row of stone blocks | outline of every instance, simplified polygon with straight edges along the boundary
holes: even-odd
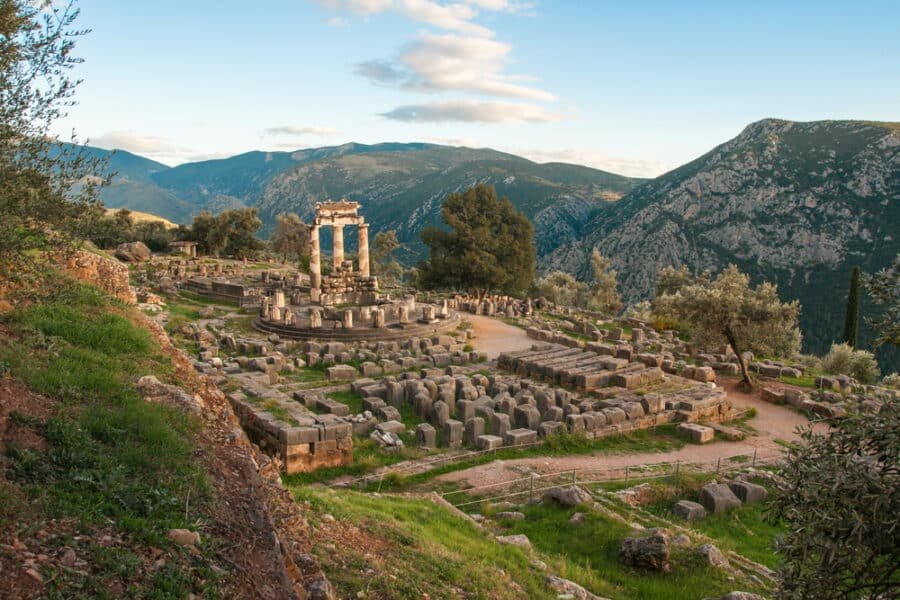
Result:
[[[644,362],[631,362],[629,358],[611,356],[589,351],[552,344],[534,344],[531,349],[501,354],[498,358],[498,367],[516,372],[520,376],[545,381],[583,391],[587,391],[611,385],[628,389],[634,389],[662,379],[663,374],[659,366],[649,366]]]
[[[265,452],[280,459],[284,472],[289,474],[313,471],[320,468],[349,464],[352,460],[352,433],[351,424],[326,416],[291,417],[294,423],[287,423],[251,401],[241,392],[227,393],[227,398],[249,438]]]

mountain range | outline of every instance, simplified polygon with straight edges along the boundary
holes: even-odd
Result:
[[[629,302],[651,297],[658,271],[665,265],[688,265],[691,269],[716,271],[733,262],[757,281],[764,279],[778,283],[783,299],[799,299],[803,307],[801,322],[807,350],[821,352],[840,334],[850,271],[857,264],[867,273],[883,268],[900,250],[900,124],[853,121],[796,122],[768,119],[749,125],[738,135],[688,164],[650,180],[630,178],[582,166],[557,163],[540,164],[500,151],[417,143],[351,144],[286,152],[250,152],[233,157],[170,167],[121,150],[109,156],[109,165],[117,174],[101,196],[108,207],[125,206],[187,224],[196,212],[243,206],[257,206],[267,233],[278,213],[292,211],[309,221],[316,202],[331,198],[357,199],[374,232],[396,228],[408,263],[425,253],[417,234],[427,225],[440,222],[440,204],[448,194],[481,182],[493,185],[534,222],[541,272],[560,269],[588,278],[590,251],[597,246],[618,271],[622,296]],[[106,150],[88,148],[89,152],[109,154]]]

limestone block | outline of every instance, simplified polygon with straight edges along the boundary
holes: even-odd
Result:
[[[471,417],[465,421],[465,433],[464,440],[467,445],[474,445],[477,438],[485,433],[485,422],[483,418],[479,417]]]
[[[496,435],[481,435],[476,438],[476,446],[478,450],[491,450],[499,448],[503,445],[503,438]]]
[[[706,517],[706,509],[701,504],[687,500],[681,500],[673,506],[672,512],[677,516],[688,521],[698,520]]]
[[[744,503],[750,503],[761,502],[767,498],[768,493],[765,487],[750,482],[738,481],[727,484],[732,492]]]
[[[731,490],[728,486],[724,484],[711,483],[706,485],[701,489],[700,496],[700,503],[710,512],[714,514],[724,513],[741,505],[741,501]]]
[[[443,439],[444,445],[450,448],[458,448],[462,446],[464,428],[463,423],[459,421],[451,419],[447,419],[443,424]]]
[[[694,423],[681,423],[678,428],[679,431],[688,435],[693,443],[702,444],[712,442],[714,438],[714,430],[710,427],[705,426]]]
[[[533,443],[537,441],[537,432],[531,429],[519,428],[507,431],[503,436],[504,445],[509,446],[519,446]]]
[[[434,448],[436,445],[436,431],[434,427],[427,423],[420,423],[416,429],[416,445],[423,448]]]
[[[334,365],[326,369],[326,378],[330,381],[351,381],[357,377],[357,372],[355,368],[349,365]]]

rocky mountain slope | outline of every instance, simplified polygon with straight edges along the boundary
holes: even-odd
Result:
[[[376,231],[393,228],[408,246],[407,257],[411,260],[423,252],[418,234],[424,226],[439,221],[440,206],[446,195],[480,182],[495,185],[499,195],[506,195],[536,223],[538,248],[541,255],[568,241],[578,239],[590,217],[624,195],[641,181],[581,166],[554,163],[537,164],[520,157],[488,149],[459,148],[428,144],[389,143],[373,145],[352,144],[291,152],[251,152],[228,158],[169,167],[149,168],[127,152],[117,151],[110,166],[119,172],[111,186],[102,192],[105,205],[149,212],[180,222],[189,222],[191,216],[204,209],[215,211],[231,207],[258,206],[267,234],[279,212],[295,212],[308,221],[313,215],[315,203],[331,198],[345,197],[362,202],[363,213]],[[352,248],[354,232],[348,230],[348,243]]]
[[[803,307],[801,323],[809,350],[822,351],[839,336],[850,273],[854,264],[869,273],[884,267],[900,250],[900,124],[849,121],[795,122],[769,119],[749,125],[741,134],[694,161],[636,188],[619,202],[593,217],[583,238],[559,248],[541,263],[544,270],[559,268],[587,277],[591,249],[597,247],[614,261],[624,298],[633,301],[651,297],[658,271],[666,265],[686,265],[695,270],[718,270],[732,262],[756,278],[778,282],[783,298],[799,298]]]

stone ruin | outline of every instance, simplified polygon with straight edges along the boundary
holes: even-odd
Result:
[[[370,274],[368,235],[368,225],[358,213],[359,202],[345,201],[317,203],[315,218],[310,231],[310,300],[314,305],[331,306],[340,304],[373,305],[378,299],[378,279]],[[333,229],[333,265],[331,273],[323,276],[321,272],[320,229],[327,226]],[[352,261],[345,260],[343,228],[354,224],[358,229],[358,269],[354,271]]]

